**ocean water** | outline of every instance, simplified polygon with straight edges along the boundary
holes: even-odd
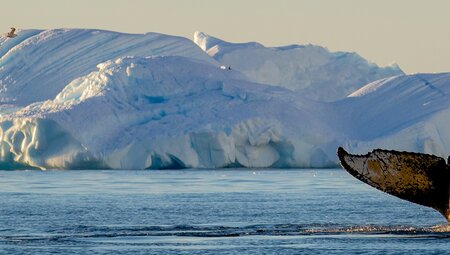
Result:
[[[0,171],[0,254],[450,254],[450,228],[444,218],[433,210],[398,199],[376,190],[356,180],[341,169],[319,170],[245,170],[233,169],[208,171],[207,170],[139,171]]]

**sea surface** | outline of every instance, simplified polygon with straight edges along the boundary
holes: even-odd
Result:
[[[315,170],[267,170],[251,169],[201,170],[99,171],[0,171],[0,254],[450,254],[450,230],[445,219],[434,210],[407,202],[378,191],[358,181],[341,169]]]

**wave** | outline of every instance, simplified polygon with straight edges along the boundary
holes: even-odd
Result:
[[[138,237],[225,237],[262,236],[304,236],[351,235],[406,238],[450,238],[450,225],[442,225],[427,227],[401,226],[382,226],[374,225],[352,226],[345,226],[330,224],[310,224],[306,225],[294,224],[257,224],[259,225],[235,226],[209,225],[175,225],[171,226],[167,225],[155,226],[84,226],[82,225],[70,228],[53,229],[43,233],[37,233],[20,235],[14,234],[8,235],[12,230],[4,229],[0,229],[0,243],[35,242],[69,241],[97,238]]]

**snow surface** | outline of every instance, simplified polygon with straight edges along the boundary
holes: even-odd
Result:
[[[22,106],[35,102],[53,98],[57,94],[72,80],[96,70],[97,64],[118,57],[129,56],[171,55],[188,57],[204,61],[213,64],[218,64],[204,53],[191,41],[185,38],[152,33],[142,34],[126,34],[99,30],[77,29],[55,29],[51,30],[26,30],[18,31],[18,37],[11,39],[1,39],[0,44],[0,96],[3,103],[9,103]]]
[[[337,166],[336,148],[341,145],[353,153],[364,153],[377,147],[431,153],[447,157],[450,153],[450,73],[401,75],[373,82],[354,92],[347,98],[333,102],[313,101],[302,93],[278,86],[272,86],[254,82],[236,69],[222,68],[220,64],[187,39],[157,34],[129,35],[97,30],[58,30],[36,31],[20,31],[15,47],[8,39],[0,42],[9,48],[0,60],[0,76],[3,88],[0,94],[0,143],[0,169],[30,168],[87,169],[102,168],[125,169],[173,168],[270,167],[326,167]],[[64,35],[71,35],[70,40],[56,39]],[[84,50],[90,44],[94,50]],[[83,51],[79,55],[75,49]],[[29,63],[24,71],[25,62]]]
[[[359,153],[365,153],[373,148],[383,148],[427,153],[437,155],[446,158],[450,155],[450,72],[440,74],[419,74],[400,76],[380,80],[367,85],[353,93],[347,99],[335,104],[342,117],[344,130],[349,140],[346,147],[351,151],[355,151]]]
[[[292,45],[281,47],[265,47],[258,43],[229,43],[201,32],[195,32],[194,37],[194,42],[207,53],[225,66],[229,66],[244,73],[247,77],[256,82],[281,86],[300,92],[308,98],[324,101],[334,101],[341,99],[369,82],[396,75],[404,74],[397,65],[386,67],[379,67],[375,64],[369,62],[357,54],[348,52],[332,52],[320,46],[310,45]]]

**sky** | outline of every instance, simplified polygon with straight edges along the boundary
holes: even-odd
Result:
[[[42,29],[61,28],[95,28],[130,33],[156,32],[192,38],[194,31],[201,31],[230,42],[241,42],[256,41],[268,46],[278,46],[294,44],[314,44],[326,47],[332,51],[347,51],[356,52],[367,59],[381,66],[397,63],[406,73],[429,72],[450,72],[450,0],[288,0],[127,0],[1,0],[0,30],[7,32],[11,26],[21,29],[38,28]]]

